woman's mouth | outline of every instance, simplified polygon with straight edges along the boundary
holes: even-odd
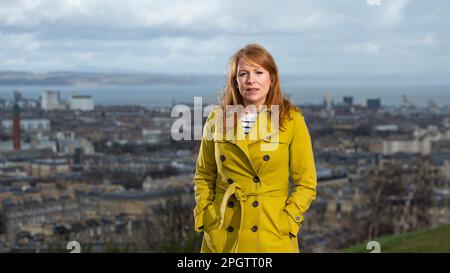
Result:
[[[255,92],[259,91],[259,88],[247,88],[246,91],[249,92]]]

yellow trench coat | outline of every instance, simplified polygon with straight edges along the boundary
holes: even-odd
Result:
[[[234,128],[232,138],[219,137],[217,128],[223,124],[221,118],[214,118],[221,109],[217,108],[210,113],[205,125],[197,162],[194,183],[196,205],[194,209],[195,227],[196,232],[204,232],[201,252],[207,253],[216,252],[299,252],[297,235],[303,222],[303,216],[316,196],[316,172],[310,136],[303,116],[300,111],[291,110],[291,119],[286,121],[283,130],[271,129],[270,118],[262,118],[267,116],[267,110],[263,110],[246,138],[236,137],[244,135],[240,121]],[[289,190],[289,178],[293,184]],[[212,137],[206,137],[210,133]]]

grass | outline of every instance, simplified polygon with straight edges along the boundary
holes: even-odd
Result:
[[[434,228],[420,230],[400,235],[390,235],[381,237],[374,240],[379,242],[381,247],[381,253],[444,253],[442,252],[450,253],[450,224],[445,225]],[[352,246],[341,250],[341,252],[350,253],[368,253],[372,251],[366,248],[367,242]]]

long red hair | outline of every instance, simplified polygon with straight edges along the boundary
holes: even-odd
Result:
[[[247,62],[256,64],[269,71],[271,79],[271,85],[264,104],[266,105],[268,110],[273,105],[278,105],[279,109],[279,121],[280,129],[284,128],[283,126],[286,119],[291,119],[290,114],[290,110],[293,109],[300,112],[300,109],[287,99],[283,95],[280,83],[280,79],[278,69],[273,57],[265,48],[257,44],[249,44],[237,51],[230,59],[226,85],[222,93],[221,106],[224,113],[227,105],[244,105],[243,98],[239,91],[237,81],[238,64],[240,60],[246,60]]]

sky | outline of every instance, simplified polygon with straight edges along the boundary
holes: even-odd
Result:
[[[26,71],[37,72],[62,71],[94,71],[190,74],[212,74],[221,75],[226,72],[229,58],[235,51],[249,43],[260,43],[272,53],[282,74],[289,75],[434,75],[439,78],[450,74],[450,1],[434,0],[307,0],[303,1],[231,0],[157,0],[0,0],[0,71]]]

